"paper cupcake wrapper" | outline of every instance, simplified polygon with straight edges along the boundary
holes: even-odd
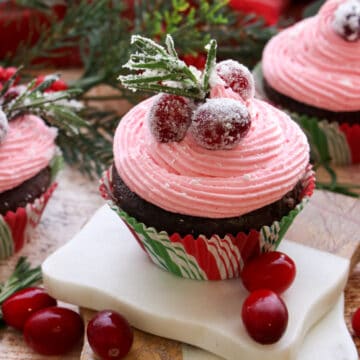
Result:
[[[39,198],[35,199],[32,203],[28,203],[25,207],[20,207],[15,210],[17,211],[9,211],[4,215],[0,215],[0,261],[11,256],[22,248],[24,244],[30,241],[32,231],[38,224],[49,199],[57,186],[57,183],[53,182],[62,165],[62,158],[60,155],[56,155],[50,162],[52,183],[46,191]]]
[[[325,162],[330,160],[335,165],[347,165],[360,163],[360,124],[354,124],[352,125],[344,123],[340,124],[336,122],[324,120],[289,111],[285,108],[281,109],[287,111],[293,120],[298,123],[306,134],[311,147],[312,157],[316,162]],[[261,64],[258,64],[253,71],[255,80],[257,97],[266,101],[272,103],[267,97],[263,87],[263,76],[261,68]]]
[[[112,199],[113,189],[111,168],[104,173],[100,183],[100,191],[103,197],[108,200],[110,206],[120,217],[128,227],[141,247],[149,256],[154,263],[163,269],[181,277],[197,280],[221,280],[239,277],[244,264],[249,260],[260,253],[275,250],[294,219],[298,215],[313,192],[315,184],[314,175],[310,166],[302,180],[304,189],[301,201],[288,215],[268,226],[264,226],[259,230],[252,230],[248,233],[239,232],[235,235],[228,234],[224,238],[215,234],[209,238],[202,235],[196,238],[191,235],[181,236],[177,233],[169,235],[166,231],[160,231],[152,227],[147,226],[128,214],[116,205]]]

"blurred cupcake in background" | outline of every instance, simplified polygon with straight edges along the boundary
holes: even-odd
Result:
[[[0,259],[4,259],[19,251],[31,238],[32,231],[37,225],[51,195],[56,187],[55,177],[62,165],[62,155],[55,142],[57,135],[58,129],[49,125],[53,123],[65,127],[70,135],[75,131],[75,123],[79,125],[84,123],[73,112],[73,100],[68,101],[76,91],[67,90],[67,85],[55,75],[41,76],[26,84],[22,84],[17,68],[0,68],[0,214]]]
[[[266,97],[275,104],[291,112],[307,134],[312,147],[313,155],[315,159],[319,157],[323,160],[331,160],[334,164],[347,165],[360,162],[360,91],[360,28],[360,0],[329,0],[322,7],[316,16],[303,20],[284,30],[270,40],[264,51],[262,61],[262,89]]]

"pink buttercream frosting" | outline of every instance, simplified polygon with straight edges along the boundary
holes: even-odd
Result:
[[[181,142],[165,143],[158,143],[151,135],[147,125],[146,116],[154,98],[150,98],[135,107],[123,117],[116,131],[114,141],[114,160],[117,171],[128,187],[140,197],[170,212],[212,218],[221,218],[239,216],[278,200],[294,187],[304,174],[309,161],[309,147],[305,136],[298,126],[286,115],[265,102],[253,100],[251,112],[253,116],[251,128],[247,136],[233,150],[208,150],[197,145],[189,132]],[[215,92],[217,97],[236,97],[237,95],[228,90],[220,91],[218,87]]]
[[[328,0],[316,16],[302,21],[283,31],[270,40],[264,51],[262,65],[264,76],[270,86],[279,92],[305,104],[332,111],[360,111],[360,105],[360,58],[360,41],[350,42],[345,40],[337,34],[333,26],[334,14],[339,5],[347,0]]]
[[[25,115],[13,120],[9,123],[9,129],[6,138],[0,145],[0,193],[10,189],[14,188],[37,174],[43,169],[48,166],[56,151],[55,138],[57,132],[55,128],[51,128],[46,125],[43,120],[36,116],[32,115]]]

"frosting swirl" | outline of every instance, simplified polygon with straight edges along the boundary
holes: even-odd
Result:
[[[117,171],[128,187],[140,197],[168,211],[182,214],[213,218],[223,218],[241,215],[276,201],[293,188],[303,175],[309,160],[309,147],[305,136],[296,123],[290,120],[288,116],[265,102],[254,100],[252,106],[252,125],[247,136],[233,150],[208,150],[196,144],[189,132],[181,142],[159,143],[151,136],[145,119],[154,98],[150,98],[135,107],[123,117],[116,131],[114,141],[114,160]],[[223,90],[224,98],[229,90]],[[217,96],[221,95],[217,88]],[[233,98],[237,95],[231,92]]]
[[[305,104],[336,112],[360,111],[360,92],[356,90],[360,88],[360,42],[350,42],[343,39],[333,28],[334,13],[340,4],[344,3],[344,0],[331,0],[326,2],[316,16],[306,19],[283,31],[271,39],[264,51],[262,64],[264,77],[273,89],[279,92]]]
[[[12,189],[34,176],[49,164],[54,155],[56,150],[56,146],[54,142],[57,133],[56,129],[48,127],[43,120],[36,116],[32,115],[24,115],[14,120],[9,123],[9,129],[6,138],[0,145],[0,192]]]

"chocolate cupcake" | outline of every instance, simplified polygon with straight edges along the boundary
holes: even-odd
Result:
[[[23,115],[13,119],[2,128],[7,130],[0,143],[0,260],[8,257],[20,249],[30,239],[31,231],[38,223],[48,200],[55,188],[54,177],[58,169],[60,160],[55,143],[56,129],[48,127],[40,117],[32,115]]]
[[[114,164],[103,176],[100,189],[102,194],[131,230],[141,246],[158,266],[179,276],[194,279],[218,280],[238,277],[245,262],[262,252],[275,250],[295,216],[299,213],[314,187],[314,179],[309,164],[309,146],[303,132],[287,115],[268,104],[253,98],[253,80],[249,71],[241,65],[233,61],[226,61],[215,65],[214,42],[210,42],[207,65],[204,73],[200,74],[177,59],[172,51],[171,39],[167,39],[168,50],[141,37],[136,37],[133,42],[146,43],[152,58],[157,50],[165,60],[171,62],[170,73],[175,67],[179,73],[178,83],[162,81],[161,85],[169,94],[172,90],[175,95],[159,94],[140,103],[124,116],[116,131],[114,139]],[[121,77],[124,84],[133,86],[133,80],[139,76]],[[194,79],[194,87],[186,80],[186,76]],[[147,77],[146,71],[139,77]],[[183,85],[184,92],[179,91]]]
[[[267,98],[274,103],[294,113],[312,141],[314,152],[320,152],[330,158],[334,163],[343,165],[360,162],[360,94],[358,90],[360,86],[360,0],[330,0],[325,3],[316,16],[302,21],[284,30],[270,40],[264,50],[262,61],[263,87]]]

